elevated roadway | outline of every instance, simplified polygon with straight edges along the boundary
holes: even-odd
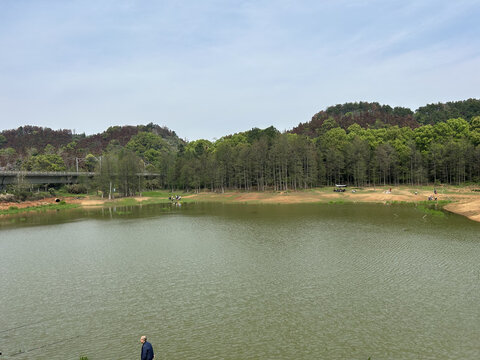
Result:
[[[30,184],[34,184],[38,185],[45,184],[68,184],[77,183],[79,178],[82,177],[93,178],[96,173],[94,172],[78,172],[74,171],[70,172],[46,172],[24,171],[0,171],[0,189],[2,189],[6,186],[12,184],[16,184],[23,179],[25,181]],[[158,176],[158,174],[144,172],[146,173],[138,173],[137,176],[150,177]]]

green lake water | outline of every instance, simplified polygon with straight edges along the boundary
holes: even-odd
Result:
[[[140,355],[140,335],[147,335],[159,359],[392,359],[480,359],[480,224],[452,214],[427,213],[409,206],[361,205],[258,205],[186,204],[180,207],[165,205],[103,209],[78,209],[0,218],[0,359],[78,359],[82,355],[94,359],[137,359]]]

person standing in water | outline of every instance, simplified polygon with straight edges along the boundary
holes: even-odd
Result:
[[[147,341],[147,337],[145,336],[141,336],[140,341],[142,343],[141,356],[141,360],[152,360],[154,357],[154,353],[152,345]]]

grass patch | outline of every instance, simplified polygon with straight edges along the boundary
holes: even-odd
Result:
[[[421,201],[417,202],[417,205],[422,206],[429,208],[439,208],[441,209],[446,205],[452,202],[451,200],[438,200],[436,201]]]
[[[78,194],[74,193],[70,193],[63,189],[55,190],[57,198],[58,197],[66,197],[83,198],[84,198],[90,195],[88,194],[82,194],[84,193]]]
[[[445,213],[443,211],[434,209],[421,205],[417,206],[417,208],[418,210],[428,215],[434,216],[437,217],[445,217]]]
[[[171,203],[168,199],[168,197],[154,196],[153,198],[147,199],[137,199],[139,200],[132,198],[121,198],[110,201],[105,202],[102,206],[106,207],[119,206],[134,206],[141,205],[154,204]],[[146,193],[142,193],[143,196],[147,197]],[[184,202],[184,199],[182,199],[181,202]]]
[[[424,201],[418,202],[416,208],[420,211],[427,215],[429,215],[437,217],[445,217],[446,215],[444,211],[443,212],[443,207],[448,204],[452,202],[448,200],[440,200],[438,201]]]
[[[103,206],[109,207],[114,206],[131,206],[139,204],[139,203],[136,199],[130,198],[120,198],[122,199],[117,199],[113,201],[108,201],[103,204]]]
[[[34,206],[22,208],[18,208],[17,206],[11,206],[6,210],[0,210],[0,215],[10,215],[27,212],[31,212],[33,211],[38,212],[42,212],[46,211],[51,210],[70,209],[79,207],[81,205],[75,204],[66,204],[64,201],[57,204],[53,204]]]
[[[159,191],[143,191],[141,194],[146,197],[163,197],[168,199],[169,196],[172,196],[173,193],[171,192]],[[182,193],[174,193],[175,195],[179,195],[183,197],[185,195]]]
[[[397,205],[401,206],[406,205],[410,205],[413,203],[405,201],[392,200],[392,201],[385,202],[390,205]]]
[[[147,204],[162,204],[169,203],[171,202],[167,199],[161,198],[152,198],[154,199],[150,199],[142,200],[138,203],[142,205]],[[183,198],[182,201],[183,203]]]
[[[416,206],[417,208],[421,208],[438,210],[442,210],[444,206],[445,206],[453,201],[447,200],[427,201],[429,200],[415,202],[411,201],[403,201],[394,200],[390,201],[387,201],[386,204],[400,206]]]

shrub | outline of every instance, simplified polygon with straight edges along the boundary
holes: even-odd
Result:
[[[152,179],[150,180],[146,180],[145,183],[145,187],[148,189],[152,190],[156,189],[160,189],[161,187],[159,182],[158,179]]]
[[[72,185],[67,185],[66,184],[65,189],[68,193],[75,194],[86,194],[88,191],[87,187],[85,185],[81,184],[70,184]]]
[[[31,193],[31,196],[30,194],[29,199],[34,200],[40,200],[44,198],[45,197],[45,193],[40,193],[40,192],[38,193]]]
[[[32,193],[28,191],[22,190],[21,190],[14,193],[16,199],[20,201],[24,201],[28,199],[31,195]]]

